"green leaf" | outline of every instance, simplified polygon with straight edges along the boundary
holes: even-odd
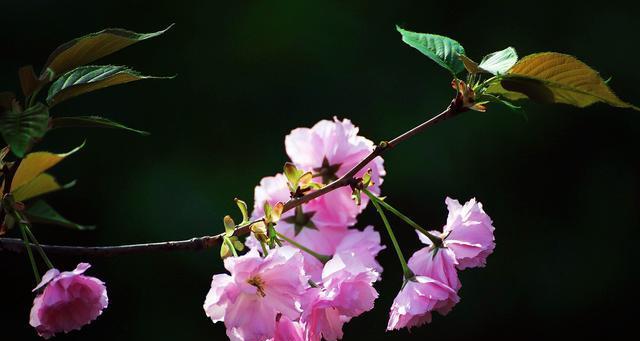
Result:
[[[489,94],[500,95],[512,100],[523,98],[523,95],[535,101],[546,103],[563,103],[581,107],[585,107],[598,102],[603,102],[615,107],[630,108],[640,111],[640,108],[625,102],[618,98],[602,79],[597,72],[584,63],[572,56],[553,52],[545,52],[527,56],[515,64],[505,75],[501,76],[499,85],[495,83],[488,87],[485,92]]]
[[[517,62],[518,58],[516,51],[513,47],[508,47],[505,49],[500,51],[494,52],[485,56],[479,64],[479,68],[487,72],[495,75],[504,74]]]
[[[249,221],[249,217],[247,204],[243,201],[237,198],[233,199],[241,212],[243,218],[242,223],[248,222]]]
[[[60,128],[106,128],[121,129],[137,133],[143,135],[151,135],[148,132],[134,129],[100,116],[79,116],[75,117],[58,117],[51,119],[50,126],[51,129]]]
[[[226,215],[223,219],[223,221],[225,229],[225,234],[227,237],[231,237],[235,231],[236,224],[235,223],[233,219],[228,215]]]
[[[13,153],[19,157],[23,157],[29,148],[34,139],[44,136],[48,126],[49,116],[48,108],[43,103],[38,103],[22,111],[15,108],[4,112],[0,117],[0,131],[5,141],[10,147]]]
[[[94,226],[81,225],[70,221],[63,217],[44,201],[42,200],[38,200],[31,205],[24,213],[31,222],[49,224],[72,228],[80,230],[91,230],[95,228]]]
[[[144,79],[160,79],[168,77],[160,77],[144,76],[136,71],[124,66],[102,65],[104,66],[93,65],[80,67],[68,72],[55,81],[49,89],[47,100],[50,106],[54,105],[65,100],[85,93],[112,86],[127,83]]]
[[[60,75],[76,67],[84,65],[138,42],[161,35],[171,28],[173,24],[165,29],[157,32],[149,33],[137,33],[123,29],[115,28],[107,29],[78,38],[72,40],[56,48],[49,57],[44,67],[40,78],[44,78],[55,79]]]
[[[458,57],[465,54],[464,48],[456,41],[447,37],[433,34],[420,33],[408,31],[397,26],[397,30],[401,33],[403,41],[416,49],[455,75],[464,70],[463,62]]]

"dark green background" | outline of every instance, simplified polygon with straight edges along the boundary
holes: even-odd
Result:
[[[275,174],[286,160],[283,141],[289,130],[335,116],[351,118],[372,140],[388,139],[445,108],[452,94],[447,72],[402,42],[393,25],[455,37],[475,60],[511,44],[523,55],[544,50],[574,54],[601,72],[623,99],[639,104],[637,55],[638,9],[610,1],[597,3],[486,1],[473,4],[452,1],[404,3],[273,1],[266,2],[161,1],[9,1],[2,6],[0,25],[0,79],[3,90],[18,89],[16,68],[32,62],[38,70],[52,49],[71,38],[108,27],[123,27],[147,33],[177,23],[165,36],[141,43],[99,62],[129,65],[152,76],[179,74],[175,80],[140,82],[90,94],[55,107],[53,115],[99,114],[153,133],[149,138],[110,129],[53,131],[37,149],[65,152],[87,139],[86,148],[55,168],[54,173],[63,181],[78,179],[77,187],[48,197],[54,207],[77,222],[99,225],[95,232],[76,232],[45,226],[35,228],[41,242],[90,245],[104,245],[186,238],[220,232],[223,215],[236,212],[232,200],[236,196],[252,202],[253,188],[262,176]],[[563,105],[549,106],[526,104],[526,118],[494,104],[487,113],[468,113],[444,123],[411,140],[385,157],[387,173],[383,189],[390,201],[427,227],[441,227],[446,220],[445,195],[465,200],[477,196],[495,222],[497,247],[486,268],[462,271],[461,303],[446,317],[436,316],[432,324],[412,331],[384,333],[389,307],[400,285],[401,273],[390,248],[381,253],[385,270],[376,309],[350,322],[345,329],[345,339],[494,339],[499,338],[536,339],[541,336],[602,337],[632,329],[635,318],[640,193],[638,147],[640,113],[598,105],[582,110]],[[216,250],[93,259],[54,256],[58,268],[69,269],[81,260],[93,263],[91,273],[107,282],[111,304],[97,322],[59,340],[223,340],[223,324],[212,325],[201,308],[212,274],[223,271]],[[38,339],[27,323],[34,285],[26,255],[0,254],[0,340]],[[412,231],[393,220],[408,255],[420,246]],[[371,210],[366,211],[359,224],[380,224]]]

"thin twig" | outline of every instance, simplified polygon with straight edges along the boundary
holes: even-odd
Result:
[[[48,245],[40,244],[47,253],[58,254],[68,254],[82,256],[110,256],[126,254],[136,254],[159,251],[190,250],[202,250],[221,245],[225,232],[217,235],[193,238],[185,240],[115,246],[68,246]],[[406,140],[445,119],[467,110],[462,105],[460,98],[456,97],[444,111],[419,125],[409,130],[388,142],[382,142],[366,157],[340,178],[320,189],[296,199],[292,199],[284,205],[284,212],[288,211],[339,188],[349,185],[355,175],[377,157]],[[10,238],[0,238],[0,251],[20,253],[25,252],[25,245],[20,239]],[[237,228],[234,233],[235,236],[242,236],[249,233],[251,224],[246,224]]]

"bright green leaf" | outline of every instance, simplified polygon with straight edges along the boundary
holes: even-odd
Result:
[[[52,84],[48,91],[47,102],[52,106],[65,100],[85,93],[112,86],[127,83],[144,79],[161,79],[167,77],[160,77],[144,76],[136,71],[124,66],[105,65],[101,66],[95,65],[91,65],[77,68],[64,74]]]
[[[397,26],[397,30],[401,33],[404,42],[418,50],[441,66],[447,69],[455,75],[464,70],[463,62],[458,57],[465,54],[464,48],[456,41],[447,37],[433,34],[420,33],[408,31]]]
[[[173,24],[165,29],[157,32],[143,34],[117,28],[107,29],[72,40],[56,48],[49,57],[44,67],[40,78],[47,78],[46,75],[53,79],[66,72],[76,67],[84,65],[138,42],[161,35],[171,28]]]
[[[143,135],[148,135],[151,133],[131,128],[119,123],[103,117],[97,116],[77,116],[75,117],[57,117],[52,119],[50,125],[50,129],[61,128],[106,128],[121,129],[137,133]]]
[[[242,222],[244,223],[249,221],[249,217],[247,204],[243,201],[239,199],[235,198],[234,200],[236,204],[241,212],[243,218]]]
[[[513,47],[507,47],[509,48],[489,54],[484,57],[478,66],[481,69],[487,72],[495,75],[504,74],[517,62],[518,58],[516,51]]]
[[[72,228],[80,230],[91,230],[95,228],[94,226],[81,225],[70,221],[63,217],[44,201],[42,200],[38,200],[31,205],[24,213],[31,222],[49,224]]]
[[[23,157],[30,147],[33,140],[44,136],[47,129],[49,118],[49,112],[47,107],[43,103],[38,103],[22,111],[12,109],[4,112],[0,117],[0,131],[5,141],[10,147],[13,153],[19,157]]]

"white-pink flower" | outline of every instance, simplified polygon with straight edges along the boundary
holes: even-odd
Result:
[[[298,321],[293,321],[286,316],[278,315],[276,319],[276,323],[275,334],[273,341],[305,341],[305,330],[303,324]]]
[[[108,300],[106,288],[103,282],[96,278],[84,275],[85,271],[91,266],[87,263],[79,263],[75,270],[68,272],[61,272],[55,268],[47,271],[34,291],[43,290],[34,300],[30,315],[30,325],[34,327],[40,336],[47,339],[60,332],[68,332],[72,330],[77,330],[96,319],[108,305]]]
[[[443,229],[444,245],[453,251],[458,262],[457,268],[461,270],[473,267],[484,267],[486,263],[486,259],[493,251],[495,247],[494,230],[491,219],[484,211],[481,203],[477,202],[474,197],[462,206],[458,201],[447,197],[445,201],[449,211],[447,223]],[[418,234],[422,242],[431,246],[431,241],[425,236],[419,233]]]
[[[443,247],[444,248],[424,247],[414,253],[408,262],[408,266],[414,274],[429,277],[446,285],[457,292],[462,287],[458,277],[456,266],[458,263],[453,252],[449,248]]]
[[[325,184],[338,178],[346,173],[366,157],[375,147],[374,143],[370,140],[357,134],[359,129],[353,125],[351,121],[345,118],[341,121],[334,117],[333,121],[323,120],[317,123],[311,128],[296,128],[285,139],[286,151],[293,163],[299,168],[321,175]],[[330,203],[334,209],[348,213],[352,220],[349,225],[355,224],[355,218],[366,206],[367,198],[363,197],[363,203],[359,207],[351,198],[351,190],[347,187],[337,189],[331,197],[320,198]],[[358,172],[355,176],[362,176],[368,169],[372,169],[372,179],[375,185],[369,189],[375,193],[379,193],[379,187],[385,174],[382,157],[377,157]]]
[[[294,321],[300,316],[300,301],[308,286],[308,278],[303,269],[303,258],[299,250],[286,246],[273,249],[266,258],[262,258],[257,251],[253,250],[242,256],[226,258],[224,262],[225,267],[231,274],[219,274],[213,276],[210,290],[203,305],[206,315],[210,317],[213,322],[223,321],[226,327],[228,336],[233,340],[254,341],[269,339],[275,337],[276,317],[280,314]]]
[[[432,311],[436,311],[443,315],[447,314],[451,309],[459,300],[459,298],[454,290],[441,282],[426,276],[416,276],[412,279],[407,281],[393,302],[388,323],[387,330],[400,329],[405,327],[410,328],[431,322],[431,317]]]
[[[380,275],[373,269],[361,263],[361,258],[353,253],[342,252],[335,255],[325,266],[323,271],[322,282],[318,288],[312,288],[307,292],[303,306],[303,313],[300,320],[305,326],[307,339],[314,341],[324,339],[330,341],[341,339],[343,335],[342,326],[352,318],[372,309],[378,294],[373,287],[373,283],[378,280]]]

